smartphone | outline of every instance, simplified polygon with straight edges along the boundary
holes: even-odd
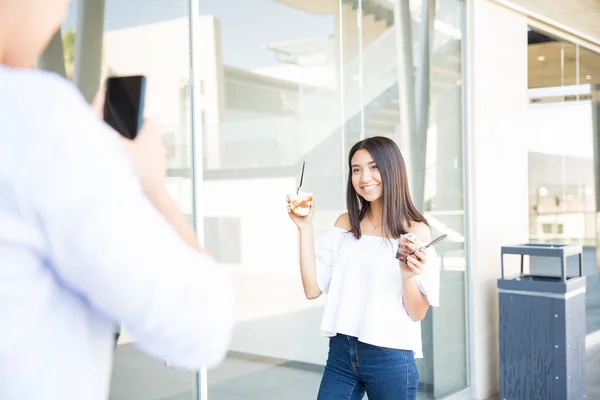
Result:
[[[146,82],[145,76],[139,75],[133,76],[109,77],[106,82],[106,92],[104,110],[104,120],[107,123],[123,136],[130,139],[134,139],[141,128],[143,122]]]

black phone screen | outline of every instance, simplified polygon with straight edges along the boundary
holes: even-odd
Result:
[[[106,94],[104,110],[104,120],[123,136],[131,139],[135,138],[140,128],[143,121],[143,113],[145,93],[145,76],[127,76],[123,77],[109,77],[106,84]]]

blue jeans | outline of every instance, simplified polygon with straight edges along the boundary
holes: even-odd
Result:
[[[329,353],[317,400],[355,400],[362,399],[366,391],[369,400],[416,400],[419,379],[413,351],[383,348],[360,342],[357,338],[340,334],[330,338]]]

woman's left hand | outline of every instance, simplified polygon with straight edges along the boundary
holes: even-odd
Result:
[[[413,278],[418,275],[424,270],[426,263],[427,259],[426,248],[421,246],[416,252],[410,255],[406,258],[406,262],[400,261],[400,266],[403,280],[407,280]]]

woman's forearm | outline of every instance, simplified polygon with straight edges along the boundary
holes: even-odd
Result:
[[[317,299],[322,293],[317,282],[316,263],[313,228],[310,226],[305,228],[299,229],[300,245],[300,264],[303,287],[305,294],[308,299]]]
[[[404,306],[408,314],[413,321],[419,321],[423,319],[428,311],[429,305],[428,299],[421,291],[415,278],[409,278],[411,279],[404,280],[402,284],[403,294],[403,300]]]
[[[157,209],[174,228],[183,240],[199,252],[204,252],[204,249],[200,246],[195,232],[175,202],[165,189],[161,188],[146,194],[148,198]]]

